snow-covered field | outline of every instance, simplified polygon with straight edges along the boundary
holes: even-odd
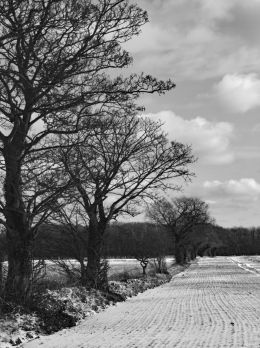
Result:
[[[260,275],[260,256],[238,256],[236,257],[232,257],[232,260],[237,263],[238,266],[245,269],[246,270],[251,272],[256,273]]]
[[[131,258],[108,258],[109,265],[108,276],[112,277],[121,273],[126,272],[131,276],[136,276],[141,275],[142,269],[138,260]],[[57,280],[64,277],[64,276],[60,274],[60,271],[56,263],[50,260],[45,260],[47,275],[46,273],[46,277],[51,279],[53,278]],[[168,268],[174,263],[174,257],[166,257],[166,262]],[[80,268],[78,261],[74,260],[65,260],[69,264],[74,265],[72,266]],[[151,258],[148,265],[147,270],[154,270],[154,264]],[[8,265],[6,261],[3,264],[7,270]]]
[[[108,259],[110,268],[108,274],[109,277],[113,277],[115,275],[120,273],[121,272],[127,272],[131,275],[138,275],[138,273],[142,272],[142,269],[139,262],[135,259]],[[174,260],[172,257],[167,257],[166,260],[167,267],[169,267],[173,264]],[[149,262],[147,269],[149,273],[149,270],[154,269],[152,260]]]
[[[108,259],[109,265],[108,275],[109,279],[115,280],[120,279],[123,273],[127,273],[129,277],[137,277],[142,275],[142,269],[139,262],[135,259],[131,258],[121,258],[123,259],[115,258]],[[45,260],[47,273],[45,278],[51,281],[53,280],[62,283],[66,283],[64,276],[60,271],[59,268],[55,262],[49,260]],[[148,264],[147,271],[148,273],[154,271],[154,264],[152,258]],[[166,262],[168,268],[174,263],[174,257],[166,257]],[[67,260],[68,264],[74,265],[72,266],[80,269],[79,263],[75,260]]]
[[[260,277],[259,270],[260,256],[257,257],[231,257],[201,258],[187,270],[174,277],[171,282],[146,292],[88,318],[78,326],[71,329],[66,329],[50,336],[33,341],[24,345],[25,348],[109,348],[135,348],[149,347],[154,348],[168,347],[185,348],[213,347],[260,348]]]

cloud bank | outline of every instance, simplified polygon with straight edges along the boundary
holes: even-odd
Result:
[[[236,112],[243,113],[248,111],[256,107],[260,106],[260,81],[256,74],[226,74],[222,79],[215,87],[218,97],[229,107],[231,111]]]
[[[167,133],[170,140],[175,140],[192,146],[193,152],[199,157],[199,161],[203,161],[212,164],[224,164],[232,162],[234,158],[234,156],[230,146],[230,142],[233,135],[233,125],[227,122],[211,122],[202,117],[197,117],[190,120],[185,119],[177,115],[171,111],[162,111],[158,113],[146,115],[154,120],[161,120],[163,123],[163,130]]]
[[[213,197],[231,198],[243,200],[246,199],[252,199],[257,200],[260,196],[260,184],[253,178],[242,178],[238,180],[231,179],[227,181],[221,181],[217,180],[211,181],[204,181],[203,187],[208,196]]]
[[[207,201],[210,207],[212,214],[220,225],[229,227],[236,226],[246,226],[250,227],[259,225],[259,211],[260,189],[260,183],[253,178],[242,178],[238,179],[232,179],[224,181],[217,180],[205,181],[199,191],[203,199]]]

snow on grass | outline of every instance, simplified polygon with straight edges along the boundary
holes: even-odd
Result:
[[[111,294],[95,290],[87,290],[86,288],[78,286],[63,287],[53,290],[47,289],[34,299],[33,311],[29,314],[23,312],[21,308],[14,308],[13,312],[5,315],[0,313],[0,348],[9,348],[15,346],[44,334],[49,334],[67,327],[71,327],[76,325],[82,320],[89,316],[101,311],[120,300],[124,300],[146,290],[160,285],[170,280],[170,276],[164,275],[141,277],[141,266],[138,267],[138,261],[131,259],[114,259],[110,261],[110,275],[120,275],[119,279],[123,275],[128,277],[132,275],[138,275],[138,279],[125,279],[125,281],[111,280],[109,282]],[[48,280],[56,278],[59,274],[53,263],[48,261],[47,264],[49,274],[47,274]],[[181,270],[179,266],[175,266],[173,272],[177,272]],[[63,280],[58,279],[58,283],[62,284]],[[168,264],[172,261],[169,259]]]

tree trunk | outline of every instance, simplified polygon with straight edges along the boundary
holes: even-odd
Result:
[[[26,303],[30,295],[32,278],[32,270],[31,247],[31,243],[27,241],[22,239],[19,233],[13,233],[12,237],[15,239],[8,239],[8,273],[5,287],[4,296],[6,300],[18,303]]]
[[[216,257],[217,255],[217,249],[218,248],[214,247],[212,249],[212,257]]]
[[[32,276],[32,261],[31,254],[33,239],[30,229],[26,212],[22,197],[21,180],[21,163],[20,158],[22,153],[17,150],[20,149],[19,144],[15,143],[11,146],[10,144],[4,153],[6,168],[6,173],[4,189],[5,199],[6,202],[4,212],[7,226],[6,231],[8,259],[8,271],[7,280],[5,285],[4,296],[6,300],[24,304],[30,295]]]
[[[182,265],[186,263],[186,254],[185,249],[182,244],[178,243],[176,243],[175,246],[175,259],[176,263]]]
[[[197,251],[195,247],[193,247],[191,251],[191,260],[195,260],[197,255]]]
[[[188,248],[186,249],[185,250],[185,255],[186,259],[185,262],[190,262],[191,258],[191,250],[192,249]]]
[[[1,254],[0,256],[0,296],[1,296],[3,288],[3,260]]]
[[[103,245],[103,237],[105,229],[105,225],[98,222],[96,217],[94,214],[90,217],[89,228],[89,232],[87,252],[87,256],[88,260],[86,270],[86,284],[88,287],[100,289],[108,286],[106,284],[101,284],[99,279],[100,275],[101,260]]]
[[[175,261],[176,263],[181,265],[185,264],[186,260],[186,253],[183,245],[182,244],[180,235],[177,233],[175,233],[175,251],[174,253],[175,257]]]
[[[157,265],[156,263],[155,261],[156,271],[158,273],[162,273],[162,268],[163,258],[161,257],[157,257],[156,259],[157,261]]]

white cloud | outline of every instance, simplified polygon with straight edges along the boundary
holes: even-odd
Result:
[[[217,93],[219,97],[232,111],[244,113],[253,108],[260,106],[260,79],[258,79],[256,74],[238,75],[240,74],[233,74],[231,75],[225,75],[221,81],[215,86]]]
[[[233,161],[233,154],[230,148],[230,140],[233,134],[233,125],[227,122],[211,122],[200,116],[190,120],[185,119],[180,116],[176,115],[171,111],[162,111],[158,113],[149,115],[148,116],[155,120],[160,120],[164,123],[163,127],[164,131],[168,133],[169,139],[179,141],[186,144],[192,145],[193,152],[202,160],[212,164],[225,164]]]
[[[257,199],[260,195],[260,184],[255,179],[251,178],[242,178],[238,180],[233,179],[226,181],[221,181],[217,180],[211,181],[205,181],[203,185],[204,190],[210,195],[210,197],[215,196],[224,198],[228,198],[232,197],[238,199],[246,199],[244,198]]]
[[[259,226],[260,221],[259,216],[260,186],[260,182],[258,182],[253,178],[242,178],[226,180],[209,180],[202,183],[195,184],[191,184],[188,190],[188,195],[200,197],[203,200],[209,205],[210,215],[216,219],[216,223],[222,226],[229,226],[229,227],[242,225],[245,226]]]

